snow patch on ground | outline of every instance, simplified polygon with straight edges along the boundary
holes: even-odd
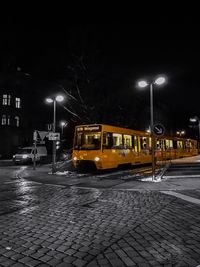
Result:
[[[62,171],[58,171],[54,173],[50,172],[47,174],[53,175],[51,174],[63,176],[65,175],[69,175],[74,174],[70,171],[66,171],[60,172]]]
[[[75,172],[69,171],[58,171],[54,173],[53,174],[53,175],[64,176],[69,176],[67,177],[72,176],[70,177],[74,176],[73,177],[75,176],[78,177],[82,177],[87,176],[87,174],[83,174],[79,173],[81,174]],[[49,175],[52,175],[52,172],[48,172]]]
[[[155,177],[153,181],[152,178],[153,177],[145,177],[147,178],[142,178],[141,181],[146,182],[160,182],[163,180],[159,177]]]

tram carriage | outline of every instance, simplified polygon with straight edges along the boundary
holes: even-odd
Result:
[[[72,158],[73,164],[76,168],[81,167],[92,166],[98,169],[105,169],[116,168],[121,165],[129,164],[134,165],[150,163],[152,159],[151,148],[151,138],[150,133],[144,131],[140,131],[108,125],[98,124],[94,124],[92,125],[84,125],[76,126],[75,130],[73,151]],[[163,160],[194,156],[198,154],[197,145],[197,141],[195,140],[183,138],[162,136],[162,137],[155,137],[155,156],[157,160]]]

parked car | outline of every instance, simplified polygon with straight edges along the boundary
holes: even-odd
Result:
[[[28,147],[24,147],[19,149],[15,155],[13,155],[13,162],[16,163],[32,163],[34,159],[34,147],[32,146]],[[42,158],[47,157],[47,150],[45,146],[37,146],[35,152],[35,158],[37,162],[41,161]]]

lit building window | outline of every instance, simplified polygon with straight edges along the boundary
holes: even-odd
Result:
[[[11,95],[7,95],[7,105],[11,105]]]
[[[2,116],[1,123],[2,125],[6,125],[6,115],[4,113]]]
[[[3,105],[7,105],[7,94],[3,94],[3,99],[2,103]]]
[[[10,125],[10,115],[8,115],[7,118],[7,125]]]
[[[20,98],[16,98],[15,100],[16,108],[21,108],[21,99]]]
[[[15,116],[15,124],[18,128],[19,126],[19,117],[17,116]]]
[[[2,104],[5,105],[11,105],[11,95],[3,94],[3,99]]]

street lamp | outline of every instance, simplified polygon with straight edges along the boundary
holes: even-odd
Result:
[[[181,136],[185,135],[185,131],[183,130],[178,130],[180,131],[176,131],[176,134],[180,136],[181,138]]]
[[[154,181],[155,173],[155,140],[153,130],[154,121],[153,118],[153,85],[155,85],[159,86],[165,83],[166,82],[166,78],[163,76],[158,76],[160,77],[156,77],[153,81],[149,82],[145,81],[147,80],[142,80],[138,82],[138,86],[141,88],[144,88],[148,86],[149,84],[150,90],[150,127],[152,147],[152,181]]]
[[[56,102],[62,102],[64,99],[65,98],[61,95],[57,95],[56,97],[52,98],[46,98],[46,102],[49,103],[53,103],[54,110],[53,115],[53,133],[57,132],[56,131]],[[55,173],[56,171],[56,140],[53,140],[52,153],[52,173]]]
[[[63,129],[67,124],[67,122],[65,121],[61,121],[60,123],[62,131],[61,132],[63,137]]]

